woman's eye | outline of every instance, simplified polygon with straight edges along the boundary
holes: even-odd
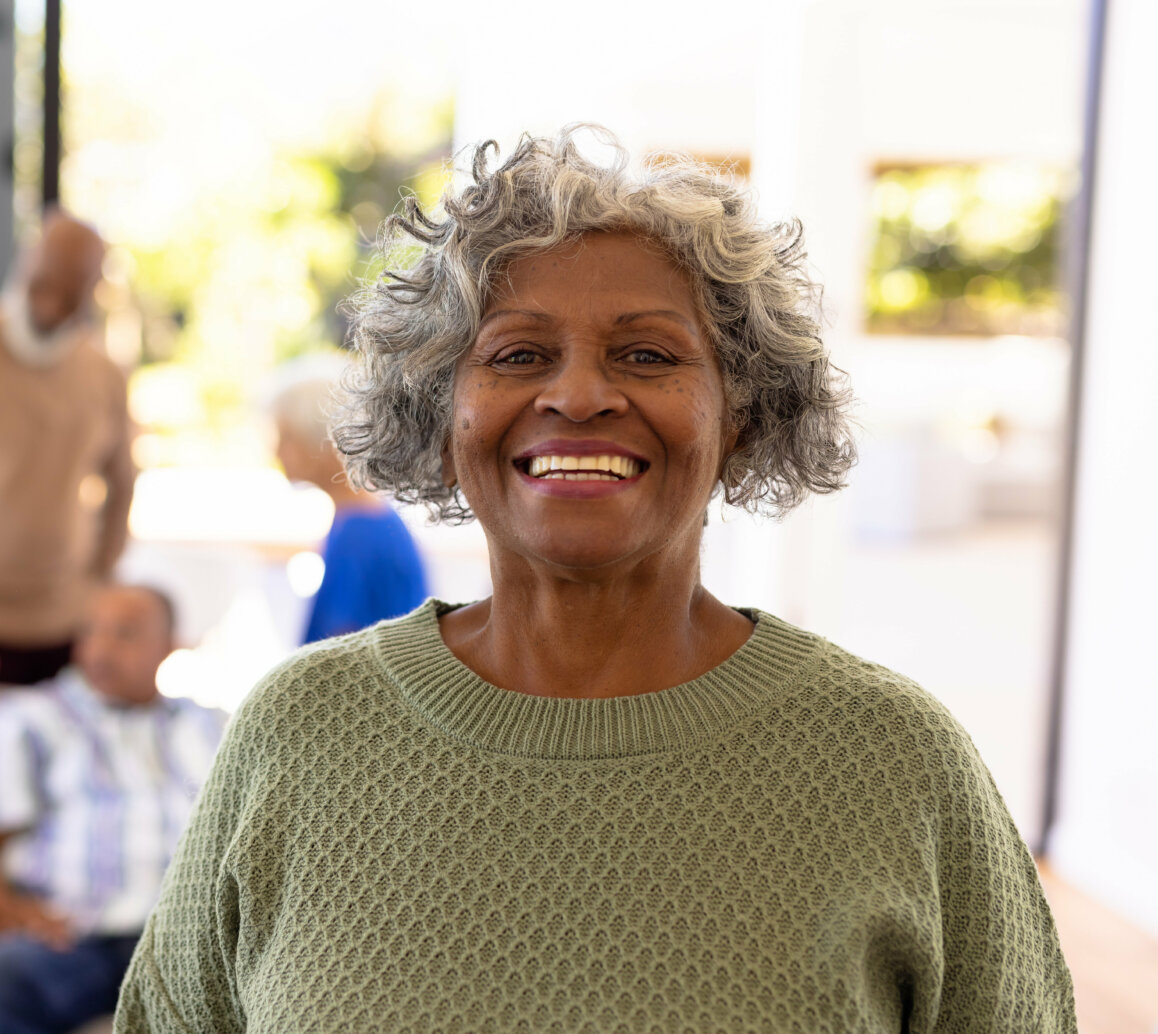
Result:
[[[507,353],[496,358],[493,362],[497,365],[513,366],[518,365],[529,365],[539,361],[541,357],[535,352],[523,349],[519,349]]]
[[[662,364],[670,362],[669,358],[661,352],[652,349],[641,348],[632,350],[624,354],[625,360],[631,363],[645,365]]]

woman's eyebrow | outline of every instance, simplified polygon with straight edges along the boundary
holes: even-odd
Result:
[[[629,324],[637,320],[652,317],[661,317],[678,323],[694,332],[699,333],[699,327],[684,315],[674,310],[655,309],[623,314],[616,318],[614,322],[617,326]]]
[[[546,314],[538,311],[519,309],[496,309],[483,316],[479,324],[479,331],[496,318],[508,316],[517,316],[529,318],[540,323],[549,323],[551,318]]]

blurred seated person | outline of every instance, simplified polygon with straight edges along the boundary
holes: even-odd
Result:
[[[158,694],[156,671],[173,646],[173,611],[169,599],[152,588],[112,584],[93,595],[75,649],[75,665],[44,686],[0,693],[0,1028],[2,1034],[67,1031],[114,1008],[118,988],[196,794],[210,766],[224,723],[224,713]]]
[[[92,295],[101,275],[104,245],[96,231],[58,210],[45,216],[42,235],[7,284],[0,300],[0,683],[30,684],[53,677],[69,660],[73,640],[93,588],[108,577],[125,544],[134,480],[124,376],[96,345]]]
[[[355,490],[347,478],[343,464],[328,436],[328,405],[345,362],[336,356],[308,356],[282,367],[279,384],[270,407],[277,427],[277,455],[289,480],[309,482],[329,494],[336,511],[323,548],[324,576],[313,602],[301,642],[306,643],[362,629],[378,621],[409,613],[426,599],[427,591],[422,559],[404,523],[381,496]]]

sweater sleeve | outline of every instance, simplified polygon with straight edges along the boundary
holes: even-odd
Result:
[[[164,880],[159,900],[149,919],[122,986],[114,1027],[117,1034],[227,1034],[245,1029],[245,1018],[238,994],[237,966],[240,913],[237,886],[229,867],[229,849],[243,823],[254,788],[263,778],[267,750],[260,707],[262,685],[255,689],[232,720]]]
[[[938,803],[935,824],[935,878],[939,899],[943,960],[939,1000],[921,1024],[915,1015],[912,1030],[940,1034],[978,1034],[1000,1031],[1010,1034],[1077,1034],[1071,979],[1035,865],[992,778],[968,735],[944,710],[929,711],[925,730],[927,771]]]

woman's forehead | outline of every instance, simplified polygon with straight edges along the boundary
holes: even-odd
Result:
[[[682,301],[700,315],[694,288],[686,271],[656,242],[629,231],[597,231],[566,240],[560,244],[513,257],[493,279],[484,301],[483,313],[539,290],[550,289],[565,296],[594,289],[622,294],[647,293]]]

